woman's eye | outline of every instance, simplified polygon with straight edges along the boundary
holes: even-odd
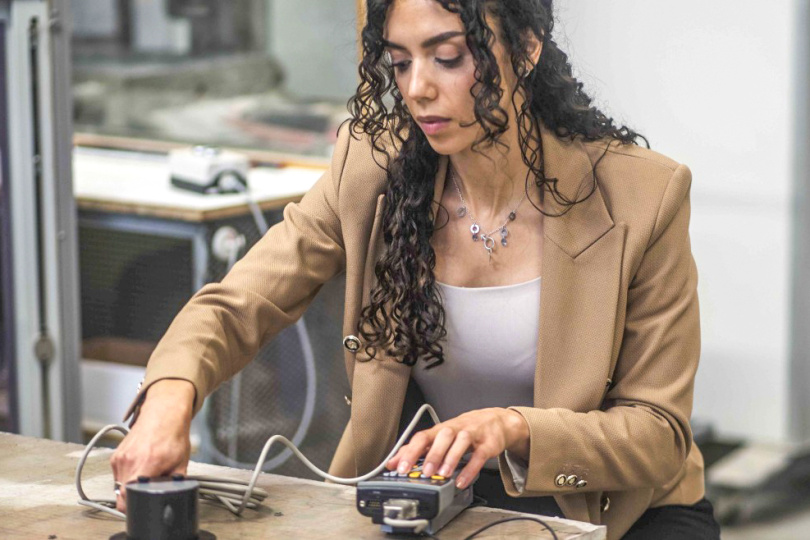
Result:
[[[452,68],[456,67],[460,65],[463,59],[463,55],[456,56],[458,57],[448,59],[440,58],[435,59],[437,63],[447,68]],[[393,62],[391,65],[399,74],[407,70],[411,63],[410,59],[397,62]]]
[[[449,68],[456,67],[461,63],[463,56],[464,55],[460,55],[455,58],[449,59],[436,58],[436,61],[440,64],[444,66]]]
[[[398,62],[392,63],[392,67],[398,72],[402,72],[406,70],[410,63],[410,61],[402,61]]]

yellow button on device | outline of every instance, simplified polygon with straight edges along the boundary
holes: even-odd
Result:
[[[431,476],[431,479],[436,480],[445,480],[446,478],[446,477],[439,475],[435,475]]]
[[[418,478],[422,475],[421,474],[419,471],[410,472],[408,476],[412,478]]]

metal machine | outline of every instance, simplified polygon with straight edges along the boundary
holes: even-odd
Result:
[[[65,2],[58,0],[12,0],[0,2],[0,120],[0,185],[1,268],[3,293],[0,341],[10,383],[11,429],[25,435],[78,441],[81,414],[79,384],[79,298],[75,206],[72,193],[71,160],[72,136],[70,76],[70,22]]]

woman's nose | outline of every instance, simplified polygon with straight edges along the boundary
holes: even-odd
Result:
[[[420,62],[414,61],[412,64],[408,89],[409,97],[414,100],[425,99],[434,99],[436,96],[436,89],[434,81],[432,80],[429,67]]]

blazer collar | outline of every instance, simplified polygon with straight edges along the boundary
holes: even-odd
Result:
[[[546,178],[557,178],[557,189],[567,200],[576,200],[584,197],[594,187],[593,193],[584,201],[568,208],[558,203],[550,194],[546,193],[544,210],[552,216],[544,222],[545,236],[557,245],[571,258],[575,258],[608,232],[614,225],[598,186],[594,186],[593,164],[581,140],[568,141],[559,138],[551,131],[542,126],[541,135]],[[445,184],[449,161],[448,156],[441,156],[434,184],[434,210],[441,199]]]

